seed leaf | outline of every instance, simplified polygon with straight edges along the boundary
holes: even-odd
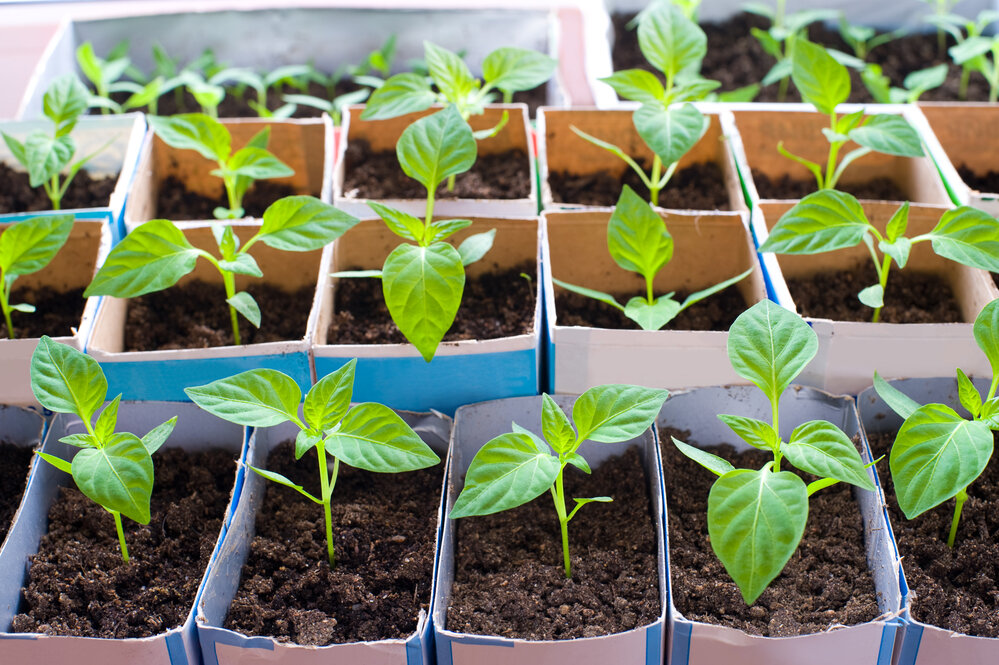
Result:
[[[226,302],[242,315],[255,327],[259,328],[261,321],[261,313],[258,305],[252,295],[245,291],[240,291],[230,298],[226,298]]]
[[[590,440],[605,443],[623,442],[641,435],[654,421],[668,396],[668,391],[623,384],[609,384],[588,389],[576,401],[573,408],[573,420],[578,431],[577,441]]]
[[[194,269],[199,253],[179,229],[167,220],[153,220],[143,224],[130,233],[116,245],[84,293],[85,298],[94,295],[109,295],[124,298],[129,298],[164,289],[176,283],[180,278]]]
[[[934,251],[941,256],[969,266],[999,273],[999,220],[984,212],[968,206],[963,206],[944,213],[935,228],[929,233]]]
[[[884,288],[879,284],[875,284],[861,290],[858,294],[858,299],[866,306],[873,308],[879,308],[884,306]]]
[[[691,445],[685,443],[671,436],[671,439],[680,452],[706,469],[719,476],[722,476],[734,470],[733,465],[726,460],[718,456]]]
[[[201,408],[218,417],[240,425],[256,427],[270,427],[289,420],[298,423],[298,407],[301,400],[301,391],[297,383],[290,377],[276,370],[264,368],[250,370],[201,386],[185,388],[187,396]]]
[[[477,155],[477,146],[469,124],[462,118],[456,106],[452,105],[444,109],[414,122],[404,130],[396,146],[397,157],[404,172],[410,177],[420,182],[429,191],[434,191],[441,182],[450,176],[468,171],[474,163]]]
[[[821,190],[805,197],[782,216],[760,248],[760,252],[773,252],[783,254],[815,254],[853,246],[860,243],[871,227],[858,200],[849,194],[835,190]]]
[[[82,493],[106,509],[118,512],[141,524],[148,524],[150,519],[150,500],[153,484],[154,469],[150,454],[137,436],[129,433],[115,433],[103,448],[89,448],[79,451],[74,457],[72,463],[72,474],[75,482]]]
[[[881,398],[894,411],[903,419],[909,418],[921,405],[913,400],[883,379],[876,371],[874,377],[873,384],[876,391]]]
[[[352,467],[380,473],[392,473],[422,469],[436,464],[441,460],[400,416],[386,406],[374,403],[365,403],[354,406],[343,418],[338,429],[324,440],[326,451]]]
[[[820,477],[831,478],[873,491],[874,487],[865,470],[864,464],[853,442],[837,427],[830,422],[816,420],[804,423],[795,428],[788,442],[782,446],[782,450],[790,462],[797,468]]]
[[[644,297],[632,297],[624,308],[624,314],[630,319],[634,321],[644,330],[659,330],[675,318],[681,309],[681,304],[669,296],[665,295],[658,298],[650,305]]]
[[[89,422],[103,403],[107,392],[107,384],[104,374],[96,360],[68,346],[57,343],[43,334],[32,356],[30,374],[33,393],[41,405],[50,410],[59,413],[75,414]]]

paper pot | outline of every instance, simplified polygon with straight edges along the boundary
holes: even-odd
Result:
[[[4,433],[3,440],[20,448],[34,448],[40,445],[46,423],[44,418],[36,411],[14,406],[0,405],[0,427]],[[6,589],[0,589],[0,623],[9,618],[18,599],[18,594]],[[9,538],[17,519],[16,513],[9,525],[0,525],[0,529],[9,527],[5,537],[0,543],[0,570],[5,566],[4,544]],[[31,461],[24,470],[25,478],[29,478],[29,471],[33,474],[36,463],[36,456],[32,456]],[[5,499],[15,499],[18,497],[5,497]]]

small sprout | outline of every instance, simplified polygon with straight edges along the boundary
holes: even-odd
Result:
[[[852,24],[848,22],[845,15],[840,14],[839,33],[842,38],[851,48],[858,59],[864,62],[873,49],[886,44],[901,36],[902,30],[878,34],[876,29],[872,27]]]
[[[988,359],[992,372],[991,384],[985,400],[963,370],[957,369],[958,392],[961,405],[971,414],[969,421],[947,405],[936,403],[921,406],[875,373],[874,385],[877,392],[890,408],[905,420],[898,432],[890,454],[889,463],[899,506],[907,519],[912,519],[950,499],[955,498],[955,507],[947,545],[953,548],[964,502],[968,499],[967,488],[983,473],[991,458],[994,447],[994,435],[999,429],[999,300],[994,300],[983,308],[973,326],[974,338]]]
[[[966,21],[963,17],[949,13],[954,4],[959,0],[920,0],[933,7],[933,14],[923,17],[925,21],[937,27],[938,55],[941,59],[945,56],[946,40],[945,31],[950,33],[949,26],[954,26],[955,18],[958,24]],[[960,43],[961,39],[957,37],[957,42]]]
[[[772,409],[771,423],[743,416],[721,414],[717,417],[750,446],[773,454],[773,459],[758,470],[736,469],[727,460],[673,438],[673,443],[683,454],[718,476],[709,493],[707,523],[712,548],[740,590],[747,605],[751,605],[782,570],[795,551],[803,535],[808,516],[808,499],[814,492],[842,481],[870,491],[876,489],[856,448],[848,436],[831,423],[817,419],[795,427],[786,443],[780,438],[779,403],[781,395],[818,352],[817,334],[800,317],[768,300],[762,300],[738,317],[729,331],[728,354],[734,371],[764,392]],[[780,469],[784,458],[796,468],[820,478],[807,485],[797,474]]]
[[[212,225],[212,229],[219,249],[219,258],[192,245],[181,230],[172,222],[160,219],[146,222],[127,235],[111,252],[85,292],[83,296],[100,295],[130,298],[162,290],[175,284],[180,278],[194,270],[198,257],[204,257],[221,273],[231,317],[234,345],[241,345],[237,313],[243,315],[254,327],[259,327],[262,318],[259,306],[247,291],[235,291],[235,274],[261,278],[263,274],[249,250],[258,241],[272,248],[284,251],[303,252],[320,249],[351,228],[358,220],[311,196],[290,196],[278,200],[265,211],[260,229],[242,246],[231,226]]]
[[[987,27],[999,19],[999,13],[991,10],[981,12],[976,22],[967,21],[966,25],[968,33],[966,37],[957,40],[958,44],[952,47],[948,51],[954,63],[962,67],[961,91],[964,99],[967,89],[966,72],[975,71],[981,74],[986,80],[989,86],[989,102],[995,103],[999,97],[999,35],[983,35]]]
[[[245,212],[242,206],[243,197],[255,180],[286,177],[293,175],[294,171],[267,150],[271,127],[266,127],[251,138],[245,147],[233,153],[230,134],[227,128],[217,120],[204,114],[181,114],[170,117],[149,116],[148,121],[154,133],[173,148],[194,150],[209,160],[218,162],[219,167],[211,174],[222,178],[228,198],[229,208],[217,207],[213,212],[216,219],[234,219],[242,217]]]
[[[859,201],[850,194],[834,190],[822,190],[805,197],[782,216],[760,248],[760,252],[772,252],[780,254],[818,254],[858,245],[862,242],[868,247],[879,282],[866,288],[857,294],[862,303],[874,309],[872,322],[879,321],[892,260],[901,270],[905,267],[913,245],[930,240],[935,254],[962,264],[991,271],[999,271],[999,220],[979,210],[966,206],[946,211],[930,232],[911,238],[904,236],[908,225],[909,203],[904,203],[890,219],[883,233],[868,220]]]
[[[352,359],[340,369],[324,377],[306,393],[300,418],[301,389],[291,377],[273,369],[254,369],[203,386],[186,388],[185,392],[199,407],[220,418],[246,427],[270,427],[286,422],[293,422],[300,430],[295,442],[296,460],[313,448],[317,453],[321,492],[317,498],[283,475],[248,465],[251,470],[267,479],[295,490],[324,508],[328,561],[331,568],[335,567],[331,506],[331,500],[341,462],[353,467],[379,473],[397,473],[427,468],[440,462],[439,458],[395,412],[382,404],[364,403],[350,408],[356,361]],[[328,476],[327,455],[333,456],[333,472]]]
[[[106,399],[107,381],[98,363],[87,355],[43,335],[32,356],[30,373],[33,393],[41,406],[58,413],[74,414],[80,418],[87,432],[61,437],[60,442],[80,448],[70,462],[41,451],[36,452],[42,459],[72,476],[79,490],[113,516],[123,559],[127,564],[129,557],[121,519],[122,514],[141,524],[148,524],[150,520],[150,501],[154,479],[152,455],[167,440],[176,423],[176,416],[153,429],[142,438],[130,433],[115,431],[121,394],[108,404],[94,422],[94,417]]]
[[[640,198],[629,186],[625,185],[616,207],[608,223],[607,242],[610,255],[622,269],[636,272],[644,277],[646,284],[646,295],[632,297],[626,305],[622,305],[610,294],[570,284],[553,278],[555,284],[575,293],[603,302],[621,311],[644,330],[660,330],[685,309],[745,278],[752,272],[752,268],[734,277],[703,290],[691,294],[681,303],[673,298],[672,292],[656,298],[653,291],[655,275],[671,260],[673,253],[673,240],[663,220],[650,205]]]
[[[301,89],[307,87],[307,83],[303,82],[304,78],[310,76],[314,70],[308,65],[285,65],[277,68],[270,72],[259,73],[247,68],[228,68],[214,75],[211,82],[215,84],[230,84],[235,83],[254,90],[257,99],[247,101],[250,108],[262,118],[287,118],[293,116],[297,105],[289,102],[274,110],[269,109],[267,105],[268,92],[273,88],[288,86]],[[241,90],[237,95],[241,96]]]
[[[892,86],[889,78],[883,74],[881,66],[872,63],[866,65],[861,72],[861,78],[870,93],[877,103],[915,103],[923,93],[941,86],[945,82],[949,68],[945,63],[924,69],[911,72],[905,77],[902,88]]]
[[[949,4],[936,14],[926,17],[927,21],[937,26],[938,30],[940,58],[944,56],[945,42],[944,31],[953,37],[955,44],[949,52],[954,62],[962,67],[958,97],[962,100],[966,100],[971,71],[978,71],[991,80],[983,68],[985,55],[972,56],[976,49],[980,48],[989,40],[983,37],[987,28],[999,18],[999,12],[992,10],[982,10],[973,21],[960,15],[949,13]],[[967,41],[977,41],[977,45],[964,46]],[[950,0],[941,0],[947,4]],[[996,86],[991,86],[993,93]]]
[[[543,438],[513,423],[512,431],[490,440],[477,452],[468,469],[464,486],[450,513],[451,519],[496,513],[522,505],[549,491],[553,498],[562,536],[563,565],[566,578],[571,577],[568,531],[568,523],[583,505],[593,502],[610,502],[612,497],[574,498],[575,507],[567,513],[563,476],[566,466],[570,464],[589,474],[590,466],[577,451],[585,439],[602,443],[622,443],[641,435],[654,421],[668,396],[668,391],[629,385],[611,384],[589,389],[576,400],[572,410],[572,423],[550,395],[544,394],[541,424]]]
[[[122,79],[126,74],[135,78],[142,78],[140,73],[133,67],[127,55],[128,41],[122,42],[111,52],[106,60],[96,55],[91,42],[87,41],[77,47],[76,54],[77,63],[84,76],[93,84],[96,94],[88,95],[88,106],[92,108],[100,108],[103,114],[110,112],[121,113],[148,106],[154,112],[157,98],[165,92],[164,79],[157,77],[142,83]],[[123,103],[118,103],[111,96],[115,93],[130,93]]]

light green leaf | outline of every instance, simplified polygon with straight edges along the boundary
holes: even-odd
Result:
[[[404,212],[374,201],[369,201],[368,205],[385,223],[392,232],[401,237],[419,243],[423,240],[424,232],[424,224],[419,218]]]
[[[564,453],[572,449],[576,442],[576,434],[567,416],[558,405],[548,394],[544,393],[542,397],[543,401],[542,410],[542,434],[550,446],[558,453]]]
[[[300,430],[296,436],[294,453],[296,460],[300,459],[306,453],[322,442],[322,435],[312,433],[308,430]]]
[[[673,240],[667,229],[664,221],[649,204],[636,194],[629,186],[625,184],[607,227],[607,245],[611,256],[620,267],[626,270],[637,272],[647,279],[651,279],[664,266],[670,261],[673,253]]]
[[[153,486],[154,469],[150,454],[137,436],[127,433],[118,433],[113,435],[107,445],[100,449],[90,448],[79,451],[74,457],[72,464],[72,475],[77,486],[83,494],[108,510],[116,511],[141,524],[148,524],[150,519],[150,499]]]
[[[788,442],[782,446],[783,453],[794,466],[806,472],[822,478],[831,478],[873,491],[875,487],[866,473],[864,464],[853,442],[838,428],[830,422],[816,420],[804,423],[795,428]]]
[[[104,84],[104,77],[101,65],[102,63],[101,59],[96,56],[91,42],[87,41],[77,47],[75,54],[77,63],[83,73],[95,86]]]
[[[633,122],[640,136],[655,154],[659,156],[665,165],[670,165],[679,161],[704,135],[709,125],[709,119],[691,104],[686,103],[678,106],[672,106],[667,109],[651,104],[645,104],[633,113]]]
[[[129,298],[161,290],[173,285],[182,277],[194,269],[199,253],[179,229],[167,220],[152,220],[141,225],[129,234],[116,245],[84,293],[85,297],[96,295],[109,295],[124,298]]]
[[[909,418],[921,405],[909,397],[887,382],[875,371],[873,383],[875,389],[877,393],[894,412],[904,419]]]
[[[266,479],[276,483],[293,489],[314,502],[322,505],[323,501],[313,496],[305,490],[302,486],[295,483],[281,474],[252,466],[247,464],[248,468],[255,473]]]
[[[466,238],[459,246],[457,250],[461,258],[462,264],[466,266],[481,260],[492,247],[496,233],[496,229],[491,229],[490,231],[472,235]]]
[[[919,93],[940,87],[945,82],[948,72],[948,68],[946,62],[941,64],[909,73],[904,79],[903,84],[906,89]]]
[[[557,61],[546,55],[527,49],[508,47],[502,47],[491,52],[484,60],[482,65],[483,79],[499,90],[506,92],[527,91],[539,86],[548,81],[555,72]]]
[[[760,252],[773,252],[783,254],[815,254],[858,245],[871,227],[859,202],[852,195],[835,190],[821,190],[805,197],[782,216],[760,248]]]
[[[356,359],[352,359],[333,372],[321,378],[306,394],[303,407],[303,413],[307,424],[313,429],[323,432],[330,430],[342,419],[349,409],[356,369]]]
[[[671,438],[674,444],[680,452],[706,469],[719,476],[722,476],[729,472],[734,470],[733,465],[726,460],[718,456],[680,441],[674,437]]]
[[[566,462],[582,471],[588,475],[592,473],[588,463],[582,456],[575,452],[570,452],[565,457]]]
[[[311,251],[320,249],[341,236],[358,223],[358,219],[314,197],[308,196],[288,196],[276,201],[265,210],[259,236],[261,242],[273,248],[285,251]]]
[[[301,391],[297,383],[289,376],[276,370],[264,368],[250,370],[201,386],[185,388],[185,393],[199,407],[220,418],[240,425],[256,427],[270,427],[290,420],[298,425],[298,407],[301,400]]]
[[[681,311],[719,292],[740,281],[752,273],[755,268],[750,268],[743,272],[729,279],[707,288],[690,294],[684,301],[680,308]]]
[[[75,143],[70,136],[53,137],[41,132],[35,132],[28,136],[24,144],[24,151],[31,187],[38,187],[49,182],[53,177],[61,172],[70,162],[75,152]]]
[[[681,304],[668,295],[657,297],[651,306],[644,297],[632,297],[624,308],[624,314],[630,319],[635,322],[644,330],[659,330],[675,318],[681,308]]]
[[[640,69],[630,69],[615,72],[610,76],[599,79],[613,88],[618,97],[634,101],[653,104],[662,102],[666,93],[664,86],[656,76],[648,71]]]
[[[619,304],[612,295],[591,289],[570,284],[553,277],[553,282],[560,287],[583,296],[592,298],[599,301],[617,308],[623,312],[625,307]]]
[[[994,300],[985,306],[976,318],[973,328],[973,334],[977,344],[983,351],[990,363],[993,376],[999,376],[999,300]]]
[[[878,152],[886,154],[907,157],[918,157],[924,154],[921,141],[919,135],[902,116],[893,114],[877,114],[872,116],[862,125],[849,132],[849,137],[859,145],[870,148]]]
[[[963,42],[949,48],[948,52],[955,64],[962,65],[988,52],[992,49],[992,40],[986,37],[980,36],[974,36],[966,39]]]
[[[884,290],[879,283],[867,287],[858,292],[858,298],[865,306],[873,308],[880,308],[884,306]]]
[[[351,408],[343,418],[338,429],[325,439],[326,451],[352,467],[380,473],[394,473],[422,469],[439,463],[440,459],[400,416],[386,406],[374,403],[363,403]]]
[[[573,420],[578,431],[577,441],[589,440],[605,443],[623,442],[639,436],[653,423],[668,395],[668,391],[624,384],[609,384],[588,389],[576,401],[573,408]]]
[[[939,255],[962,264],[999,273],[999,220],[984,212],[968,206],[963,206],[945,212],[936,226],[929,234],[934,251]]]
[[[27,313],[34,313],[36,310],[36,306],[25,303],[21,303],[19,304],[13,304],[9,306],[12,311],[17,311]]]
[[[165,422],[149,431],[146,435],[141,438],[142,443],[150,455],[154,454],[166,441],[174,429],[177,422],[177,416],[174,416]]]
[[[67,240],[73,226],[74,219],[72,215],[57,215],[32,218],[15,223],[0,235],[0,267],[8,277],[30,274],[41,270],[52,260]]]
[[[984,403],[981,411],[980,418],[989,428],[995,431],[999,431],[999,397],[994,397]]]
[[[780,443],[780,438],[771,425],[763,421],[752,418],[727,414],[718,414],[718,418],[732,429],[734,433],[751,446],[762,450],[775,451]]]
[[[908,260],[910,253],[912,244],[910,239],[905,237],[901,237],[893,242],[879,242],[878,247],[881,252],[891,257],[900,268],[904,268]]]
[[[472,220],[466,219],[450,219],[431,222],[427,231],[427,236],[426,240],[427,244],[446,239],[457,232],[472,225]]]
[[[468,96],[477,86],[477,82],[462,59],[456,54],[444,48],[438,46],[428,41],[424,41],[425,58],[429,74],[440,91],[446,99],[452,102],[458,102]]]
[[[396,117],[406,114],[421,111],[431,107],[436,100],[436,95],[431,89],[425,77],[415,73],[402,73],[391,77],[380,87],[372,92],[365,109],[361,114],[361,120],[382,120]]]
[[[983,404],[981,395],[966,374],[959,367],[956,371],[960,402],[965,409],[970,413],[973,419],[979,417]]]
[[[35,450],[36,454],[40,456],[44,460],[58,469],[66,473],[72,474],[72,467],[71,463],[62,459],[44,452]],[[71,441],[66,441],[72,445],[78,445],[81,447],[86,447]]]
[[[87,355],[68,346],[57,343],[43,334],[32,356],[30,372],[32,391],[41,405],[54,412],[75,414],[89,422],[103,403],[107,392],[107,384],[104,374],[96,360]]]
[[[113,401],[107,405],[98,417],[94,427],[94,432],[99,443],[101,445],[109,441],[114,432],[117,422],[118,411],[121,399],[121,393],[113,399]]]
[[[219,162],[228,160],[231,150],[231,138],[227,129],[218,121],[205,114],[195,113],[193,114],[181,114],[168,117],[146,116],[150,127],[164,142],[174,148],[195,150],[207,159]]]
[[[261,320],[261,313],[258,305],[252,295],[242,290],[231,297],[226,299],[226,302],[242,315],[255,327],[259,328]]]
[[[237,274],[247,275],[259,278],[264,276],[256,261],[251,255],[245,253],[241,253],[236,255],[235,259],[231,261],[221,260],[218,262],[221,269]]]
[[[642,14],[637,31],[640,50],[651,65],[665,74],[669,80],[673,80],[680,74],[685,72],[696,73],[700,68],[703,59],[707,52],[707,37],[698,25],[683,15],[681,11],[670,3],[661,2],[651,7]]]
[[[850,79],[846,68],[835,60],[823,47],[799,38],[794,45],[792,60],[792,80],[805,102],[813,105],[821,113],[829,115],[835,112],[836,106],[846,101],[850,93]]]
[[[27,157],[25,153],[25,149],[23,144],[12,136],[4,132],[0,132],[7,146],[11,153],[18,162],[27,169],[28,167]]]
[[[889,243],[893,243],[904,235],[908,227],[909,209],[909,202],[904,202],[896,211],[886,226],[886,238]]]
[[[84,85],[73,74],[67,74],[57,78],[46,91],[43,97],[43,112],[56,126],[56,136],[67,135],[74,127],[79,116],[86,112],[87,107],[88,93]]]
[[[462,118],[457,108],[452,105],[431,115],[419,119],[404,130],[395,148],[400,165],[405,173],[422,184],[430,191],[434,191],[441,182],[448,177],[468,171],[474,163],[477,155],[477,146],[470,127]]]
[[[293,175],[295,171],[268,151],[260,148],[252,147],[244,147],[238,151],[226,162],[225,167],[230,174],[255,179],[266,179],[286,177]]]
[[[98,445],[96,438],[92,435],[88,433],[77,433],[61,437],[59,441],[66,444],[82,448],[97,447]],[[69,463],[65,462],[67,468],[63,470],[70,472]]]

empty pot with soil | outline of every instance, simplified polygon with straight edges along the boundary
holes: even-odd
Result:
[[[0,407],[0,429],[3,433],[0,437],[0,566],[4,565],[3,545],[15,523],[15,516],[21,503],[29,477],[29,472],[35,467],[34,450],[40,445],[45,422],[41,415],[34,411],[19,407],[4,405]],[[12,592],[0,597],[0,608],[16,603],[16,595]]]

